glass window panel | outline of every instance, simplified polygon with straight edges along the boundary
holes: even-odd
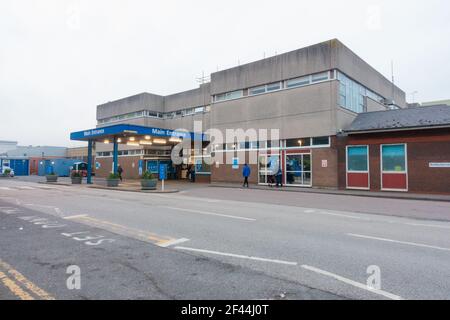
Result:
[[[287,139],[286,142],[286,147],[290,148],[310,146],[310,138],[297,138],[295,139]]]
[[[310,77],[308,76],[305,77],[297,78],[289,80],[287,80],[286,85],[287,88],[297,87],[298,86],[302,86],[306,85],[310,83]]]
[[[268,84],[267,87],[267,91],[273,91],[280,90],[281,88],[281,83],[279,82],[275,82],[277,83]]]
[[[306,155],[303,155],[303,171],[311,171],[311,157],[308,153],[308,155],[304,154]]]
[[[311,172],[304,172],[303,175],[303,185],[307,186],[310,185],[311,185]]]
[[[239,91],[235,91],[226,93],[226,99],[234,99],[242,97],[243,93],[243,91],[241,90],[237,90]]]
[[[325,72],[321,73],[312,75],[312,82],[317,82],[321,81],[328,80],[329,76],[329,74],[328,72]]]
[[[226,97],[225,94],[219,94],[215,96],[215,101],[221,101],[225,100]]]
[[[383,171],[388,172],[406,172],[405,151],[405,145],[383,145],[382,148],[382,167]]]
[[[314,146],[323,145],[329,145],[329,137],[327,136],[323,137],[313,137],[312,139],[312,143]]]
[[[353,146],[347,148],[347,170],[350,171],[363,172],[367,172],[368,170],[368,147],[366,146]]]
[[[259,86],[261,87],[256,87],[249,89],[249,91],[250,95],[254,95],[264,93],[266,92],[266,87],[264,86]]]

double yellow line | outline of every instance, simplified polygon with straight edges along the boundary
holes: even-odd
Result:
[[[55,298],[45,291],[33,283],[18,271],[14,269],[8,264],[0,259],[0,282],[13,293],[17,297],[22,300],[33,300],[37,299],[48,300],[54,300]]]

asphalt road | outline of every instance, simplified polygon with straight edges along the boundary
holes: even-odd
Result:
[[[0,274],[16,282],[8,268],[16,270],[32,283],[57,299],[277,299],[450,299],[450,222],[417,218],[428,218],[427,212],[450,214],[450,204],[441,202],[394,200],[355,197],[214,188],[198,188],[175,194],[146,194],[72,187],[40,185],[29,181],[0,181],[0,261]],[[81,290],[68,290],[66,269],[70,264],[81,268]],[[21,298],[2,279],[0,283],[0,298]],[[375,279],[375,288],[367,286],[367,281]],[[413,218],[395,216],[408,214],[409,209]],[[99,245],[85,244],[98,241]]]

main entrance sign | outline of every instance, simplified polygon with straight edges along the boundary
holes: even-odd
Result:
[[[70,136],[71,140],[80,140],[84,141],[89,140],[101,139],[113,136],[128,135],[132,134],[135,135],[149,135],[168,138],[173,137],[182,138],[186,139],[189,138],[195,140],[205,140],[205,135],[203,134],[179,130],[173,130],[167,129],[125,124],[118,124],[120,125],[115,125],[101,128],[97,128],[74,132]]]

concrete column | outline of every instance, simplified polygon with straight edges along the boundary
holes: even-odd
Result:
[[[92,154],[93,142],[94,141],[90,140],[88,142],[88,150],[87,169],[87,184],[92,184]]]
[[[114,137],[113,148],[113,173],[116,174],[117,174],[118,164],[118,148],[117,137]]]

